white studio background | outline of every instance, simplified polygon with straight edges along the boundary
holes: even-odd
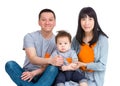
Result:
[[[66,30],[72,34],[72,36],[74,36],[76,32],[78,19],[78,16],[80,9],[86,6],[90,6],[94,8],[97,14],[99,23],[104,32],[109,36],[109,50],[108,61],[105,79],[105,83],[104,86],[118,86],[119,84],[120,70],[118,66],[120,65],[120,59],[119,61],[120,56],[119,52],[120,46],[120,38],[119,40],[120,35],[118,30],[120,29],[119,24],[120,26],[120,19],[119,4],[118,0],[0,0],[0,86],[16,86],[9,77],[5,71],[4,67],[6,62],[10,60],[14,60],[17,61],[22,67],[22,65],[24,61],[25,54],[23,50],[22,51],[23,42],[23,38],[26,33],[35,31],[40,29],[38,25],[38,17],[39,11],[43,9],[44,8],[48,8],[53,9],[55,13],[57,18],[57,24],[55,28],[54,29],[54,34],[58,30],[62,29]]]

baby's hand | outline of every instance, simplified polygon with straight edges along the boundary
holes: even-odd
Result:
[[[71,65],[70,63],[71,67],[75,68],[77,65],[76,63],[71,63]]]
[[[72,63],[70,65],[69,63],[69,67],[73,70],[76,70],[77,68],[77,63]]]

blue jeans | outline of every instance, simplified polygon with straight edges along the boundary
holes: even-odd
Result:
[[[15,83],[19,86],[52,86],[53,83],[58,73],[58,68],[56,67],[51,65],[47,67],[43,74],[42,75],[38,80],[36,83],[25,81],[24,82],[21,78],[22,73],[24,72],[23,68],[22,68],[14,61],[8,61],[5,65],[5,69],[8,74]]]

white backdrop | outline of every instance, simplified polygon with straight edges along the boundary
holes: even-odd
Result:
[[[26,33],[35,31],[40,29],[38,25],[38,14],[41,9],[45,8],[49,8],[55,11],[57,19],[57,24],[55,28],[54,27],[54,32],[55,34],[57,30],[62,29],[66,30],[72,34],[73,37],[76,34],[78,14],[80,10],[80,9],[86,6],[90,6],[94,8],[97,14],[100,25],[103,30],[109,37],[109,50],[108,61],[105,79],[105,83],[104,86],[118,86],[119,84],[120,71],[119,67],[120,63],[119,56],[120,56],[119,52],[120,44],[120,38],[119,40],[120,35],[118,30],[120,29],[119,25],[120,18],[119,5],[118,0],[0,0],[0,86],[16,86],[9,77],[5,71],[4,67],[6,62],[6,61],[13,60],[17,61],[22,67],[22,65],[24,60],[24,56],[25,56],[24,52],[22,49],[23,42],[23,38]]]

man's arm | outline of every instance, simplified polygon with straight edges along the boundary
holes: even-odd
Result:
[[[25,51],[27,56],[32,64],[41,65],[48,65],[49,64],[57,66],[61,66],[63,63],[63,58],[59,57],[60,56],[56,56],[52,58],[41,58],[37,56],[36,51],[34,47],[29,47],[31,48],[25,48]]]

